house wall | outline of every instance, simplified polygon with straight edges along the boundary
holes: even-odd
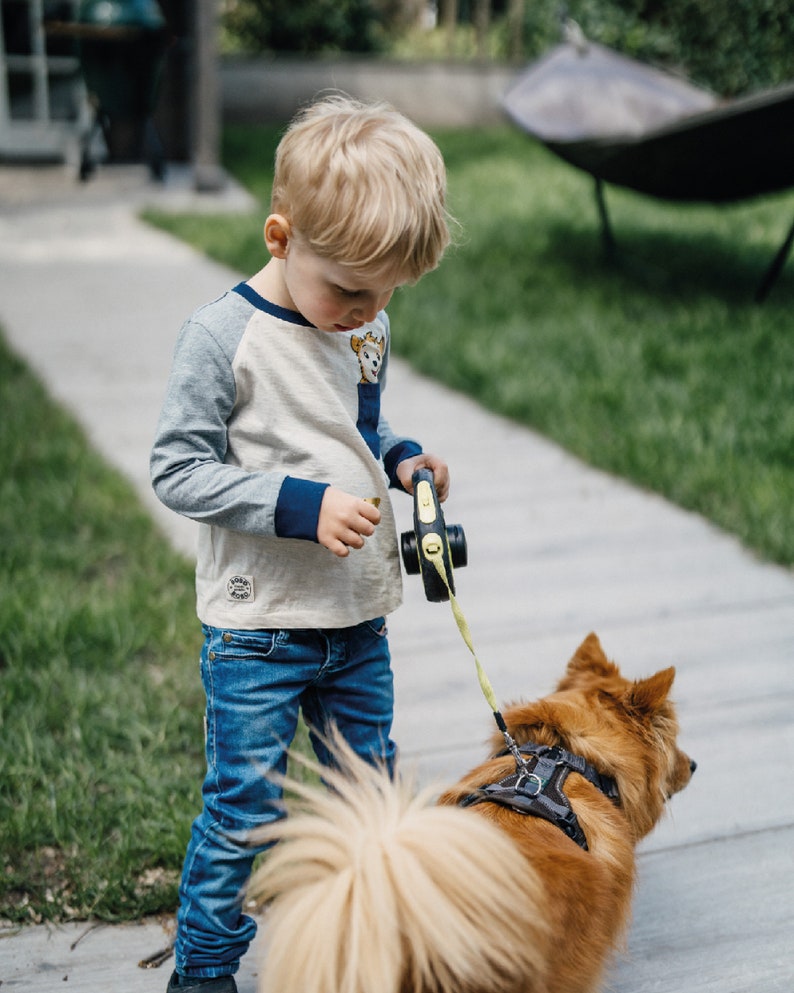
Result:
[[[222,113],[224,122],[248,123],[289,121],[297,108],[325,89],[341,90],[361,99],[387,101],[422,126],[429,127],[488,125],[504,120],[499,99],[516,73],[516,67],[486,64],[427,63],[417,64],[353,58],[311,60],[261,57],[246,59],[222,59],[220,69]]]

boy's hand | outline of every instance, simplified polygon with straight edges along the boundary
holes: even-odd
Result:
[[[318,542],[339,557],[348,557],[351,548],[360,549],[364,544],[365,538],[371,536],[382,518],[380,512],[373,504],[333,487],[327,487],[320,508],[317,531]]]
[[[440,457],[427,453],[422,454],[408,458],[398,463],[395,471],[400,482],[409,494],[413,494],[412,476],[417,469],[426,468],[433,472],[434,480],[434,485],[439,501],[443,503],[447,498],[449,492],[450,482],[449,470],[447,465]]]

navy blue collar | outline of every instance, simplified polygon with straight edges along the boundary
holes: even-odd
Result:
[[[286,322],[307,327],[315,327],[312,323],[307,320],[298,312],[281,307],[265,299],[255,291],[245,282],[241,282],[232,289],[258,309]]]

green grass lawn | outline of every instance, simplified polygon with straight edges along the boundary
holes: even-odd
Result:
[[[423,372],[471,395],[490,408],[537,429],[585,459],[705,514],[767,559],[794,565],[794,341],[790,316],[794,302],[794,259],[763,307],[752,303],[753,291],[794,216],[791,193],[729,208],[666,206],[620,190],[607,192],[622,253],[614,264],[602,257],[590,182],[509,128],[436,135],[449,165],[451,207],[462,233],[439,270],[396,295],[391,306],[395,350]],[[94,916],[112,921],[175,908],[176,884],[203,771],[201,717],[203,702],[197,663],[200,634],[194,613],[192,568],[164,542],[129,486],[93,452],[75,423],[53,404],[26,367],[0,343],[0,919],[31,921]],[[158,223],[246,274],[263,265],[263,209],[249,217],[156,217]],[[226,164],[266,203],[277,130],[235,129],[226,135]],[[487,451],[472,447],[471,456],[492,473]]]
[[[8,348],[0,332],[0,732],[0,921],[23,923],[69,919],[125,920],[176,908],[178,879],[193,817],[199,812],[203,772],[203,696],[197,660],[202,637],[195,613],[193,567],[165,542],[129,484],[93,451],[79,426],[50,399],[40,383]],[[308,750],[306,730],[302,726],[295,747]]]
[[[51,400],[25,367],[2,345],[0,352],[0,548],[0,918],[25,921],[68,916],[133,917],[174,904],[176,878],[197,804],[202,767],[201,692],[197,661],[200,632],[195,618],[192,567],[168,548],[128,485],[93,452],[79,429]]]
[[[435,134],[448,165],[451,209],[461,225],[458,242],[437,271],[397,294],[390,305],[394,350],[421,371],[467,393],[487,407],[538,430],[588,462],[654,490],[682,506],[700,512],[768,560],[794,564],[794,257],[763,306],[753,302],[754,292],[794,217],[794,195],[787,193],[729,206],[667,204],[611,187],[606,194],[620,251],[611,262],[603,254],[591,180],[510,127]],[[171,217],[150,215],[150,219],[247,275],[265,262],[261,230],[269,195],[277,129],[234,128],[225,135],[225,160],[230,170],[262,200],[262,210],[246,218]],[[489,472],[486,452],[471,450]]]

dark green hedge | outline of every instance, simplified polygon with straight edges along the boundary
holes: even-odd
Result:
[[[228,36],[234,39],[234,46],[249,52],[282,52],[306,55],[338,52],[369,53],[379,51],[384,43],[380,17],[370,0],[263,0],[236,0],[227,10],[223,18],[223,27]]]
[[[794,3],[790,0],[566,0],[525,0],[523,41],[526,59],[535,58],[561,39],[561,20],[567,16],[577,21],[587,37],[639,59],[671,69],[728,98],[780,84],[794,77]],[[237,0],[227,6],[222,23],[232,46],[249,52],[283,52],[307,55],[338,52],[381,53],[409,21],[409,4],[389,0]],[[492,0],[493,23],[504,40],[504,53],[512,50],[507,34],[507,0]],[[472,18],[473,4],[468,0],[458,0],[461,21]]]
[[[525,36],[528,57],[539,55],[560,38],[560,13],[577,21],[587,37],[636,58],[672,69],[723,96],[735,96],[780,84],[794,77],[794,4],[789,0],[570,0],[562,6],[558,0],[531,0],[526,5]]]

